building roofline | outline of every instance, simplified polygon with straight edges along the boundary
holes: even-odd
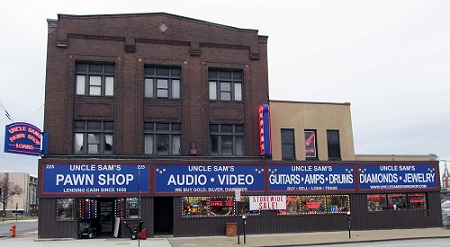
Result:
[[[174,18],[180,19],[184,19],[190,21],[200,22],[204,23],[208,25],[224,28],[234,29],[243,31],[256,32],[259,30],[255,29],[239,28],[212,22],[202,20],[183,16],[164,12],[145,12],[141,13],[129,13],[107,14],[93,14],[85,15],[65,14],[57,13],[58,19],[46,19],[49,21],[57,21],[63,18],[108,18],[115,17],[119,18],[126,17],[135,17],[155,15],[163,15]],[[264,37],[269,37],[264,35],[258,35]]]
[[[280,100],[269,100],[269,103],[273,102],[276,103],[288,103],[299,104],[297,103],[306,104],[316,104],[333,105],[342,105],[349,106],[352,104],[349,102],[345,102],[341,103],[337,102],[314,102],[302,101]]]

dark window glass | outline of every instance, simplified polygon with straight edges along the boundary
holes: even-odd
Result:
[[[76,67],[76,71],[79,72],[86,72],[87,70],[87,64],[77,64]]]
[[[294,160],[295,158],[295,154],[294,135],[294,130],[292,129],[281,129],[281,134],[282,154],[282,159],[285,160]]]
[[[159,76],[169,76],[170,74],[170,70],[169,68],[161,67],[157,67],[156,70],[156,75]]]
[[[327,136],[328,152],[328,156],[329,160],[341,160],[340,142],[339,139],[339,131],[337,130],[327,130]]]

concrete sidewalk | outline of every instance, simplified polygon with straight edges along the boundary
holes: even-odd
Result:
[[[172,247],[188,247],[192,246],[201,247],[211,246],[212,247],[251,246],[297,246],[320,245],[326,245],[339,243],[360,242],[369,242],[373,241],[410,239],[431,238],[450,238],[450,230],[446,228],[423,228],[419,229],[405,229],[383,230],[359,231],[351,231],[351,239],[349,239],[348,231],[328,232],[300,233],[278,234],[250,235],[246,235],[246,244],[244,244],[243,235],[240,236],[240,245],[237,244],[237,237],[188,237],[170,238],[168,239]]]
[[[254,234],[246,236],[246,245],[242,234],[240,237],[240,245],[237,244],[237,237],[214,236],[198,237],[155,238],[151,238],[144,240],[134,240],[122,238],[118,239],[113,238],[105,239],[82,239],[78,240],[70,239],[37,239],[37,233],[17,236],[16,238],[0,238],[0,246],[40,247],[64,246],[65,247],[77,246],[90,247],[110,247],[118,245],[125,246],[138,246],[159,247],[221,247],[244,246],[299,246],[326,245],[340,243],[381,241],[386,240],[419,239],[430,238],[450,238],[450,230],[447,228],[419,228],[417,229],[399,229],[387,230],[351,231],[351,238],[349,240],[348,231],[326,232],[300,233],[272,234]]]

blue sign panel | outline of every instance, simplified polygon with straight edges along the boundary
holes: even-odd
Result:
[[[229,193],[239,189],[244,192],[264,192],[264,166],[260,165],[237,165],[233,166],[229,165],[155,165],[155,193]]]
[[[310,191],[355,191],[355,169],[353,165],[296,165],[284,166],[278,165],[280,166],[269,166],[268,172],[269,174],[269,192],[284,192],[291,191],[289,192]]]
[[[15,153],[29,155],[34,155],[38,156],[41,155],[41,144],[42,134],[40,129],[33,125],[28,123],[22,122],[18,122],[6,125],[5,132],[5,138],[4,153]]]
[[[437,176],[437,166],[433,164],[409,165],[359,165],[359,186],[360,190],[386,190],[411,189],[415,190],[435,188],[439,188]]]
[[[149,166],[144,164],[55,164],[43,164],[42,171],[42,194],[124,194],[131,193],[136,194],[138,190],[142,193],[149,193]]]

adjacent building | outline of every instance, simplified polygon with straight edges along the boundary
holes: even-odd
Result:
[[[39,238],[71,237],[78,238],[82,230],[89,228],[104,236],[129,237],[128,227],[137,226],[142,219],[149,236],[170,234],[174,236],[223,235],[246,214],[248,233],[293,232],[346,229],[349,211],[357,220],[353,226],[357,230],[441,226],[439,202],[439,179],[436,159],[428,156],[407,159],[389,160],[355,155],[349,103],[334,103],[269,101],[267,53],[267,36],[260,35],[257,30],[237,28],[164,13],[110,15],[58,15],[58,20],[49,20],[44,130],[49,136],[49,151],[39,162]]]
[[[0,212],[5,208],[5,217],[9,217],[29,215],[36,215],[38,207],[37,198],[37,185],[38,181],[37,177],[29,175],[28,173],[20,172],[0,172],[0,179],[1,189],[2,193],[1,194],[2,200],[0,200]],[[8,190],[12,189],[12,187],[17,185],[21,189],[22,193],[10,197]],[[3,200],[6,203],[3,206]]]

